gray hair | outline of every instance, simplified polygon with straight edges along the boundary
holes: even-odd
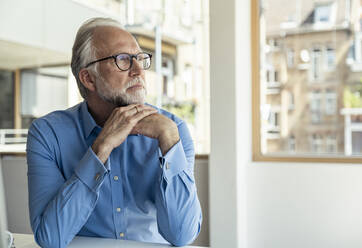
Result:
[[[123,29],[122,25],[117,21],[113,19],[109,18],[92,18],[83,23],[77,32],[72,51],[71,65],[72,73],[76,79],[79,90],[82,97],[86,100],[88,91],[81,81],[79,77],[79,71],[83,68],[89,63],[96,58],[96,51],[92,41],[93,39],[93,33],[96,27],[103,26],[108,26],[117,27]],[[93,73],[97,74],[97,63],[94,68],[95,69],[91,69]]]

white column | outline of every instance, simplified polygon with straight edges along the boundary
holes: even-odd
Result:
[[[251,86],[250,59],[250,0],[232,0],[228,1],[210,0],[210,96],[211,144],[209,176],[210,188],[210,247],[246,248],[246,169],[251,160]]]
[[[346,113],[345,116],[345,126],[344,130],[345,134],[344,133],[345,137],[344,145],[345,149],[345,155],[348,156],[352,155],[352,138],[351,121],[351,115],[348,113]]]

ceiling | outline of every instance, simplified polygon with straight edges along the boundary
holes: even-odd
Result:
[[[35,47],[29,46],[23,44],[7,41],[0,40],[0,69],[11,70],[21,69],[26,68],[34,68],[43,66],[47,66],[65,64],[70,64],[70,54],[66,54],[42,48]]]

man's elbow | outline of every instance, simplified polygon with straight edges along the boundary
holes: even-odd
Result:
[[[35,232],[34,233],[34,238],[36,242],[40,247],[45,248],[62,248],[66,246],[64,245],[62,245],[58,238],[57,239],[56,235],[46,232],[47,233],[40,231],[39,229]]]
[[[189,245],[194,242],[194,241],[198,236],[200,232],[201,228],[201,223],[199,223],[195,226],[197,227],[192,228],[192,229],[188,227],[187,230],[181,230],[177,238],[172,238],[174,239],[168,241],[174,246],[180,247],[183,246]]]

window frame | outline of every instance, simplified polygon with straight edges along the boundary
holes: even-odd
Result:
[[[261,148],[261,131],[260,94],[261,85],[260,84],[260,27],[260,14],[259,12],[260,4],[258,0],[250,0],[251,8],[251,44],[251,78],[253,87],[252,87],[252,123],[253,127],[252,132],[252,160],[259,162],[289,162],[312,163],[330,163],[334,164],[343,163],[355,163],[362,164],[362,156],[357,156],[333,155],[334,154],[326,155],[311,155],[307,154],[303,155],[295,155],[263,154]]]

